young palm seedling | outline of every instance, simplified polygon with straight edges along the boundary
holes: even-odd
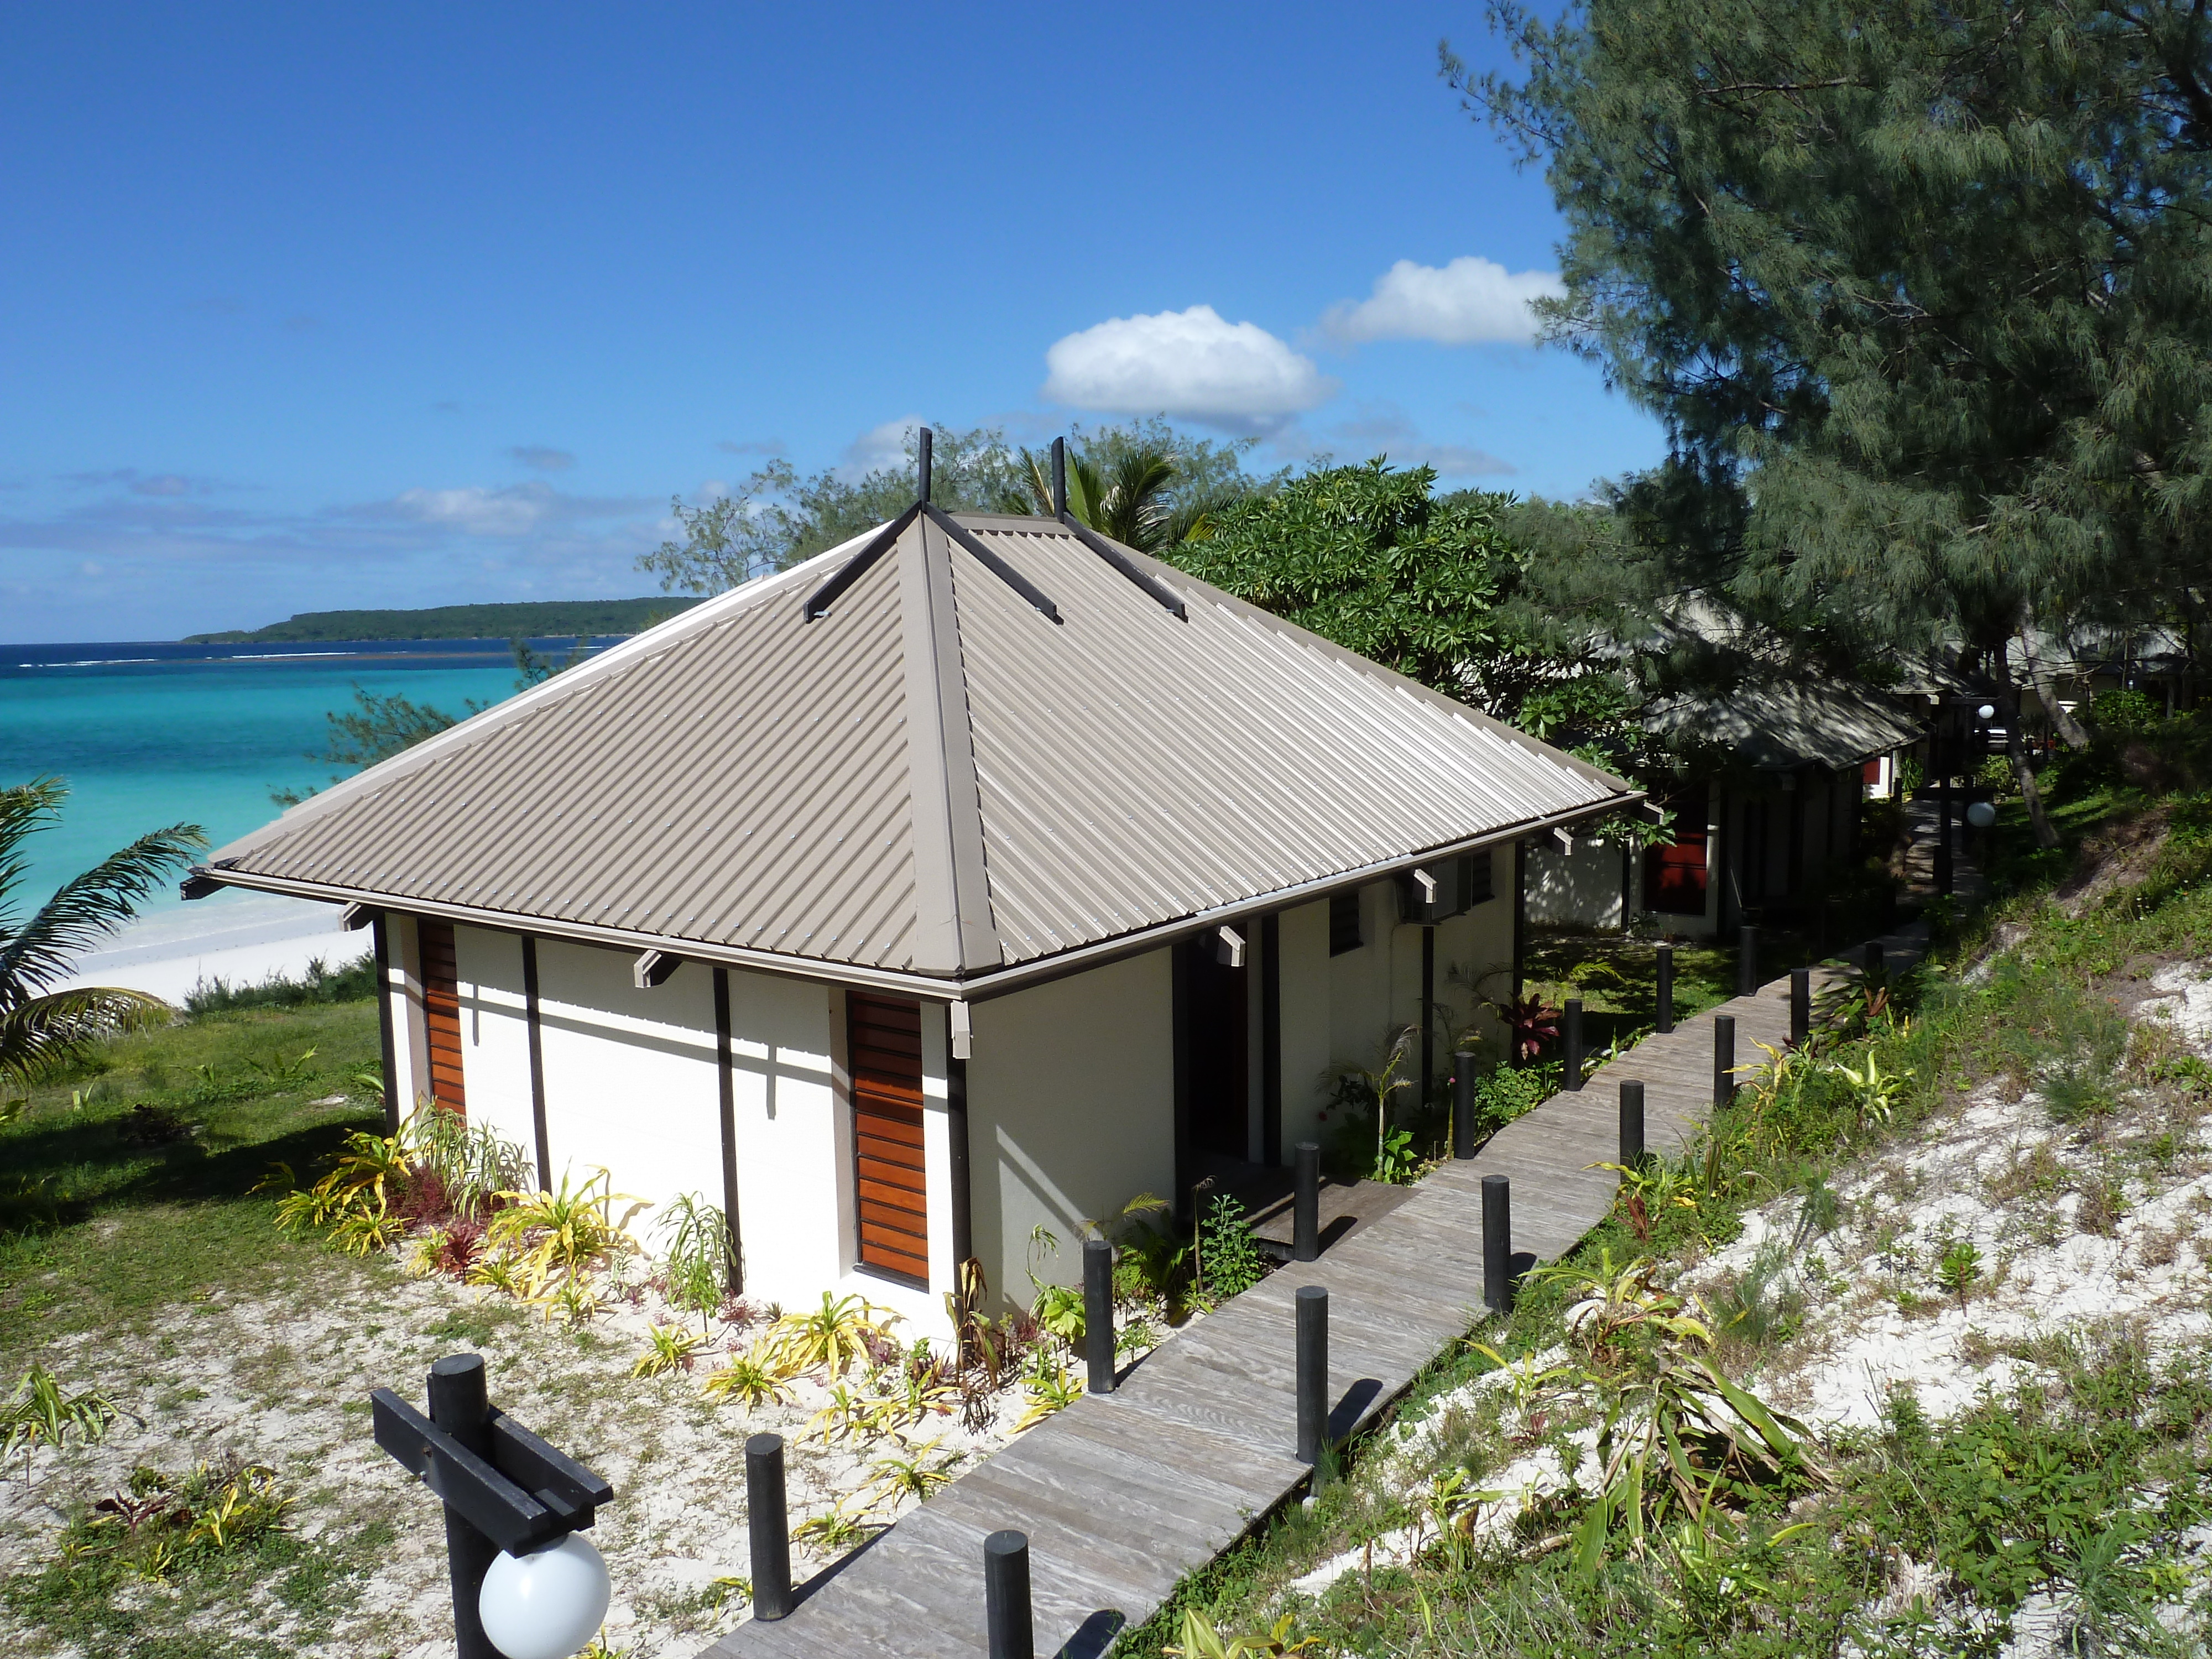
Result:
[[[708,1398],[720,1401],[736,1401],[748,1409],[766,1404],[787,1402],[793,1395],[787,1382],[793,1373],[783,1354],[773,1341],[757,1339],[744,1354],[732,1354],[726,1364],[708,1376],[702,1389]]]
[[[696,1361],[694,1352],[702,1340],[699,1334],[683,1327],[655,1323],[647,1333],[647,1347],[633,1365],[632,1377],[646,1377],[679,1370],[689,1371]]]
[[[910,1456],[887,1455],[874,1461],[871,1470],[878,1478],[872,1489],[878,1504],[891,1504],[908,1496],[921,1503],[952,1481],[957,1456],[949,1454],[931,1460],[942,1438],[940,1435],[915,1448]]]
[[[836,1298],[824,1291],[821,1308],[802,1314],[787,1315],[776,1322],[777,1338],[794,1372],[822,1369],[832,1376],[841,1376],[856,1361],[866,1358],[871,1339],[881,1340],[900,1316],[886,1309],[878,1308],[856,1294]]]

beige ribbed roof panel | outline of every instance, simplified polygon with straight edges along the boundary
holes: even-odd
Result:
[[[918,520],[815,622],[800,604],[871,538],[711,600],[307,802],[216,854],[210,873],[223,881],[459,915],[839,976],[921,975],[954,982],[1147,933],[1484,836],[1608,810],[1631,792],[1624,783],[1160,564],[1127,556],[1185,603],[1182,619],[1055,521],[974,515],[951,521],[1049,599],[1055,623],[930,518]]]

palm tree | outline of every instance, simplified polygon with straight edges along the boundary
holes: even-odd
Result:
[[[30,835],[55,823],[69,791],[59,778],[46,777],[0,789],[0,1094],[27,1088],[34,1079],[105,1036],[169,1016],[169,1005],[141,992],[113,988],[87,988],[50,993],[46,988],[71,976],[72,958],[137,914],[135,907],[207,845],[200,826],[182,823],[148,834],[65,884],[42,906],[20,922],[14,896],[29,866],[23,845]]]
[[[1102,462],[1091,453],[1071,452],[1067,469],[1068,511],[1079,522],[1129,547],[1152,554],[1182,541],[1195,531],[1199,520],[1178,508],[1170,495],[1181,471],[1171,454],[1148,443],[1112,445]],[[1048,514],[1053,510],[1048,454],[1022,449],[1021,477],[1037,510]]]

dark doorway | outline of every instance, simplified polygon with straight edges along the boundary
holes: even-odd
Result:
[[[1216,934],[1210,933],[1185,945],[1189,1025],[1188,1066],[1189,1135],[1194,1148],[1243,1160],[1249,1155],[1248,1046],[1248,969],[1222,962]]]

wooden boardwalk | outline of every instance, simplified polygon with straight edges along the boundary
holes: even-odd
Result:
[[[1294,1453],[1294,1291],[1305,1284],[1329,1289],[1332,1432],[1340,1437],[1370,1422],[1479,1316],[1481,1301],[1481,1177],[1510,1176],[1514,1250],[1547,1261],[1567,1253],[1613,1206],[1616,1177],[1590,1164],[1618,1160],[1618,1082],[1630,1077],[1645,1082],[1647,1147],[1670,1155],[1697,1133],[1711,1103],[1714,1013],[1735,1017],[1737,1065],[1760,1061],[1757,1042],[1780,1047],[1789,1036],[1786,977],[1644,1042],[1505,1127],[1468,1162],[1447,1162],[1393,1208],[1336,1242],[1316,1262],[1285,1267],[1153,1352],[1110,1396],[1091,1396],[1048,1419],[966,1474],[820,1583],[786,1620],[742,1624],[709,1651],[713,1659],[936,1659],[987,1653],[981,1545],[988,1533],[1012,1527],[1029,1534],[1037,1652],[1083,1659],[1104,1653],[1118,1630],[1146,1620],[1187,1574],[1212,1560],[1300,1486],[1310,1472]],[[1918,928],[1885,939],[1893,960],[1919,954],[1925,934]]]

